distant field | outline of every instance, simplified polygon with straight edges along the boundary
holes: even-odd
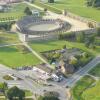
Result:
[[[54,41],[46,41],[34,42],[34,41],[29,43],[30,45],[35,51],[40,52],[48,51],[56,49],[62,49],[63,45],[66,45],[67,48],[70,48],[75,47],[83,50],[89,52],[94,55],[96,55],[100,54],[100,46],[96,47],[96,50],[90,49],[89,49],[86,47],[85,46],[83,43],[79,43],[64,41],[56,40]]]
[[[100,81],[96,83],[96,85],[90,88],[89,88],[85,91],[84,91],[82,95],[83,99],[84,100],[100,100]]]
[[[22,52],[23,48],[19,48],[19,46],[10,46],[8,47],[0,47],[0,63],[8,66],[14,68],[15,67],[24,66],[29,65],[27,66],[38,64],[41,62],[38,58],[31,53],[30,52],[26,53]]]
[[[86,76],[84,77],[76,83],[77,84],[73,87],[72,92],[73,96],[73,100],[93,100],[91,99],[83,99],[82,94],[83,92],[84,94],[84,92],[88,87],[89,89],[89,85],[90,86],[96,81],[89,76]]]
[[[31,7],[28,5],[24,3],[19,3],[21,4],[15,4],[11,5],[11,8],[8,12],[0,13],[0,19],[5,18],[6,20],[11,17],[13,18],[11,19],[17,19],[23,16],[25,16],[25,15],[24,11],[26,7],[28,7],[32,9],[37,9],[33,7]]]
[[[4,31],[5,32],[1,31],[0,32],[0,45],[10,44],[19,43],[20,43],[19,38],[18,40],[18,35],[15,33],[8,33]]]
[[[85,3],[86,3],[86,0],[54,0],[57,1],[53,4],[46,3],[49,5],[53,7],[55,7],[59,9],[59,10],[63,10],[66,9],[71,12],[81,16],[83,17],[90,18],[99,22],[100,22],[100,10],[95,9],[97,8],[87,7]],[[36,0],[38,1],[40,0]]]

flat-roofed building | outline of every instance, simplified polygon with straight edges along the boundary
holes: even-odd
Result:
[[[0,2],[11,3],[15,3],[23,1],[24,0],[0,0]]]

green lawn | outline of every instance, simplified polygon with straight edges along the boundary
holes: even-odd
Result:
[[[29,52],[27,53],[23,53],[21,50],[21,48],[20,50],[18,46],[10,46],[8,47],[0,47],[0,63],[8,66],[13,68],[16,67],[28,65],[29,67],[29,65],[33,65],[41,63],[42,62],[38,59],[37,58],[37,57],[33,55],[33,54]]]
[[[73,100],[85,100],[82,98],[82,94],[88,87],[89,89],[89,85],[90,86],[96,81],[89,76],[86,76],[84,77],[76,83],[76,84],[73,88],[72,90]],[[87,99],[90,100],[92,99]]]
[[[94,86],[90,88],[83,92],[82,96],[83,98],[83,100],[100,100],[100,81],[98,82],[96,82],[98,83]]]
[[[21,4],[15,4],[11,5],[11,10],[7,12],[1,13],[0,14],[0,19],[4,18],[3,19],[5,18],[6,20],[11,17],[14,19],[19,19],[21,17],[25,16],[25,15],[24,11],[26,7],[30,7],[32,9],[37,9],[35,8],[30,6],[24,3],[19,3]]]
[[[87,7],[85,3],[86,3],[86,0],[55,0],[57,1],[53,4],[47,4],[53,7],[55,7],[61,10],[67,9],[69,11],[78,15],[83,16],[81,17],[91,18],[92,19],[100,22],[100,10],[95,9],[97,8]]]
[[[20,42],[18,38],[18,35],[15,33],[9,33],[1,31],[0,32],[0,45],[9,44],[19,43]]]
[[[0,97],[0,100],[6,100],[5,97],[3,98]]]
[[[91,49],[89,49],[86,47],[85,46],[83,43],[79,43],[64,41],[57,40],[53,41],[45,41],[35,42],[31,42],[30,45],[34,50],[38,52],[42,52],[56,49],[60,49],[64,46],[62,45],[66,45],[67,48],[70,48],[75,47],[83,50],[89,52],[94,55],[96,55],[100,54],[100,46],[96,47],[96,49],[95,50]]]
[[[33,93],[31,91],[27,90],[25,90],[25,94],[26,98],[28,96],[33,96]]]
[[[98,45],[100,45],[100,37],[96,37],[95,39],[95,43]]]
[[[89,74],[99,77],[100,77],[100,62],[98,65],[89,72]]]

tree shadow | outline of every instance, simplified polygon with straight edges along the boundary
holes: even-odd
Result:
[[[12,46],[8,46],[6,47],[0,47],[0,52],[8,52],[6,53],[13,52],[18,52],[18,49]]]

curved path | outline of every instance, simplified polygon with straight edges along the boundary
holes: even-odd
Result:
[[[78,20],[76,20],[67,16],[65,16],[61,14],[57,14],[50,11],[49,10],[47,16],[43,17],[46,18],[50,18],[51,20],[51,18],[55,19],[59,18],[70,23],[72,26],[70,30],[67,32],[74,31],[78,31],[85,30],[89,29],[89,28],[86,23],[82,22]],[[32,4],[28,2],[23,2],[26,3],[29,5],[41,10],[45,10],[44,9],[36,5]]]

